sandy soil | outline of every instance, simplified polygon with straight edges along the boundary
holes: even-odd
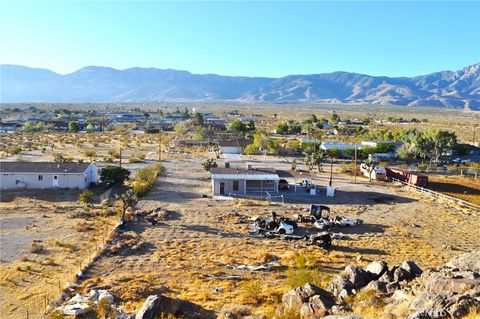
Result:
[[[246,205],[241,201],[216,201],[201,195],[210,193],[209,174],[202,170],[200,165],[201,159],[187,156],[184,160],[170,160],[165,162],[167,173],[163,176],[154,190],[138,204],[138,209],[166,208],[175,212],[171,218],[154,226],[143,220],[130,225],[127,230],[136,232],[142,240],[149,244],[144,249],[131,254],[127,252],[103,257],[89,270],[85,284],[92,282],[111,289],[128,310],[135,310],[149,293],[162,292],[198,303],[207,309],[214,310],[240,304],[251,304],[258,314],[271,314],[282,293],[289,288],[290,276],[287,268],[294,266],[298,255],[313,256],[318,265],[320,282],[325,282],[334,273],[339,271],[347,264],[363,264],[375,259],[383,259],[391,263],[399,263],[406,259],[413,259],[422,267],[435,267],[463,251],[479,250],[480,244],[474,239],[480,236],[478,215],[470,214],[420,198],[399,188],[383,183],[370,184],[361,178],[356,185],[351,183],[351,177],[336,174],[334,181],[337,191],[335,198],[327,198],[323,193],[317,196],[308,196],[308,202],[327,204],[332,207],[334,213],[364,219],[364,226],[333,230],[352,234],[351,240],[336,240],[332,249],[326,251],[298,242],[259,238],[251,235],[250,222],[242,223],[233,211],[248,217],[269,215],[273,209],[282,216],[293,216],[309,205],[288,203],[284,206],[268,206],[264,204]],[[253,273],[230,269],[237,264],[256,265],[273,258],[279,261],[274,271]],[[282,158],[272,158],[268,163],[276,167],[289,166]],[[327,185],[328,173],[321,173],[315,179],[319,185]],[[211,276],[238,275],[245,279],[239,282]],[[255,287],[257,297],[252,298],[248,283],[253,281],[260,282]],[[310,228],[302,228],[306,232],[316,232]],[[213,290],[219,287],[223,289],[220,293]],[[137,287],[134,292],[130,287]]]
[[[84,264],[94,256],[96,250],[102,248],[102,242],[114,223],[114,216],[105,216],[100,210],[95,218],[86,217],[83,207],[73,201],[71,197],[78,198],[78,193],[58,194],[57,201],[46,201],[39,199],[49,192],[44,190],[43,194],[37,193],[36,200],[21,198],[11,202],[0,202],[0,244],[0,318],[21,318],[26,316],[27,310],[30,318],[43,318],[46,302],[58,297],[65,284],[74,280],[74,276]],[[31,195],[32,191],[25,191]],[[96,209],[90,212],[95,213]]]

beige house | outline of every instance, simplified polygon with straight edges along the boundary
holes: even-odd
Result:
[[[98,177],[98,171],[96,165],[92,163],[67,163],[45,162],[0,162],[0,189],[43,189],[54,188],[83,189],[88,187],[93,183],[97,183]]]

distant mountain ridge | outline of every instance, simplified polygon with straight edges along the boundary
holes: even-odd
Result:
[[[456,71],[445,71],[413,77],[396,77],[374,76],[345,72],[339,72],[305,75],[290,75],[280,78],[225,76],[211,74],[193,74],[189,72],[170,69],[142,68],[132,68],[121,70],[105,67],[88,66],[64,76],[48,70],[15,65],[0,65],[0,102],[5,103],[41,102],[92,103],[142,102],[219,100],[281,103],[290,102],[310,102],[356,104],[368,104],[445,107],[461,109],[480,110],[480,62]]]

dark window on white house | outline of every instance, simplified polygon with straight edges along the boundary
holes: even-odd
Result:
[[[53,176],[53,179],[56,180],[58,179],[58,176],[54,175],[56,176]]]
[[[43,181],[43,175],[38,175],[38,181]]]
[[[233,183],[233,191],[238,191],[239,189],[239,182],[238,180],[234,180]]]

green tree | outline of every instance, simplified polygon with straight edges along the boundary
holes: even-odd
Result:
[[[124,168],[117,166],[107,166],[100,170],[100,180],[104,183],[108,185],[124,184],[122,183],[126,180],[127,180],[130,174],[130,171]]]
[[[205,125],[204,124],[204,118],[202,113],[198,113],[198,112],[193,115],[193,121],[194,125],[199,126]]]
[[[327,156],[332,159],[337,159],[341,156],[341,152],[340,150],[336,148],[333,148],[327,151]]]
[[[201,164],[206,171],[210,171],[212,167],[213,168],[217,167],[217,164],[215,160],[211,158],[210,158]]]
[[[23,130],[26,132],[30,132],[34,130],[34,127],[32,123],[30,122],[25,122],[23,126]]]
[[[248,124],[247,125],[247,130],[251,131],[255,131],[256,129],[254,121],[250,120]]]
[[[330,118],[331,123],[334,124],[338,123],[341,119],[339,115],[334,111],[333,112]]]
[[[438,162],[440,158],[448,151],[455,147],[457,142],[457,138],[455,133],[442,130],[432,129],[425,132],[416,138],[415,144],[420,157],[430,159],[430,166],[433,160],[434,161]]]
[[[177,133],[181,136],[184,136],[188,131],[188,130],[187,126],[183,123],[180,122],[175,124],[174,128],[176,132]]]
[[[239,119],[236,120],[230,124],[229,129],[229,130],[234,131],[245,133],[247,130],[247,126]]]
[[[407,164],[414,160],[417,152],[414,144],[407,142],[406,142],[400,146],[397,151],[396,154],[399,158],[407,162]]]
[[[79,131],[79,127],[77,122],[73,121],[70,121],[68,125],[68,128],[69,132],[75,133]]]
[[[87,133],[93,133],[94,129],[93,125],[90,123],[86,126],[86,129]]]
[[[302,126],[298,123],[295,122],[291,124],[290,123],[289,128],[290,134],[300,134],[302,131]]]
[[[278,124],[276,129],[276,133],[281,134],[287,134],[289,130],[289,128],[288,123],[284,122]]]

